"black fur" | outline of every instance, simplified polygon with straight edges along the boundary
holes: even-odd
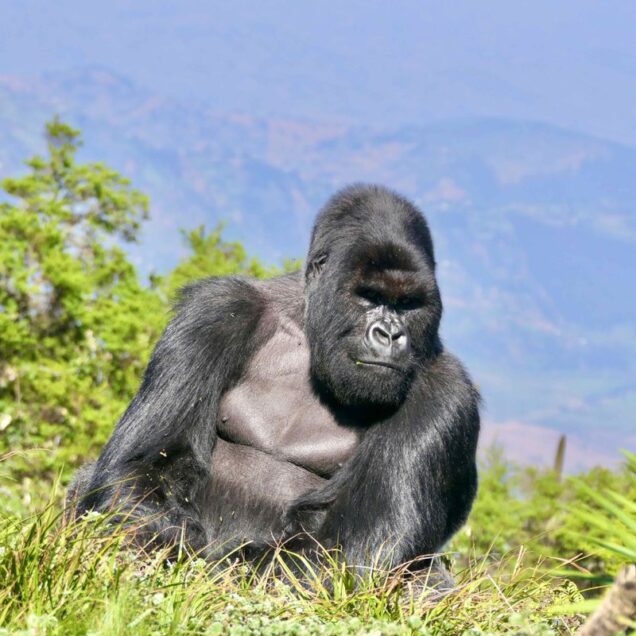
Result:
[[[341,547],[348,563],[361,567],[380,555],[391,566],[439,550],[466,519],[477,489],[475,455],[479,427],[478,394],[460,363],[444,349],[438,335],[442,306],[436,279],[432,240],[424,217],[410,202],[380,186],[353,186],[334,195],[317,218],[304,272],[263,282],[234,278],[204,280],[184,289],[176,314],[157,345],[140,388],[95,465],[81,471],[71,492],[79,496],[78,511],[115,509],[146,521],[142,536],[162,545],[186,541],[195,549],[215,557],[244,539],[258,546],[300,535],[301,548],[315,540],[328,547]],[[370,362],[369,326],[389,318],[403,330],[409,344],[398,354],[389,338],[388,367]],[[307,378],[290,379],[276,371],[270,374],[257,355],[271,346],[277,358],[287,354]],[[325,452],[302,447],[302,439],[324,429]],[[238,406],[238,420],[224,414],[223,399]],[[301,396],[300,405],[285,407],[281,396]],[[266,391],[254,410],[252,402],[263,387],[273,387],[270,401]],[[345,448],[347,461],[329,463],[329,453],[339,458]],[[287,431],[288,421],[298,421],[298,431]],[[318,419],[302,414],[313,407]],[[310,358],[304,367],[302,353],[308,349]]]

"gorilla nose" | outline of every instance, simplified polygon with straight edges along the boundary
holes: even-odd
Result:
[[[368,328],[366,338],[368,344],[373,352],[377,355],[384,358],[393,357],[398,357],[406,351],[409,344],[407,332],[401,322],[385,319],[374,321]]]

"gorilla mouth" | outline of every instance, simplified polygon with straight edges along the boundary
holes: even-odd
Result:
[[[377,366],[389,368],[397,371],[404,372],[404,369],[399,365],[381,360],[356,359],[355,362],[356,365],[365,366]]]

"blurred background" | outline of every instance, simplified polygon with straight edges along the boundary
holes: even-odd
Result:
[[[25,174],[24,159],[45,151],[44,124],[55,114],[82,131],[81,161],[104,160],[150,197],[150,219],[142,225],[138,243],[124,246],[143,278],[172,271],[190,249],[177,232],[225,222],[223,238],[240,243],[263,263],[281,266],[285,258],[304,256],[313,218],[330,193],[351,181],[380,182],[410,197],[425,211],[434,233],[445,312],[442,337],[465,362],[485,396],[483,444],[499,441],[510,458],[521,463],[552,464],[559,435],[567,434],[566,471],[598,465],[613,466],[621,460],[619,448],[636,449],[636,4],[628,0],[507,3],[397,1],[233,2],[143,0],[90,3],[75,1],[7,0],[0,5],[0,178]]]

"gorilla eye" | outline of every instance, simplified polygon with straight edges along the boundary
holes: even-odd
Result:
[[[358,290],[357,289],[357,294],[360,298],[368,303],[375,305],[380,305],[385,304],[384,298],[382,296],[379,292],[373,289],[369,288],[363,288]]]
[[[422,307],[424,303],[424,299],[420,297],[414,297],[405,297],[399,298],[395,304],[395,307],[400,310],[412,310],[417,309]]]

